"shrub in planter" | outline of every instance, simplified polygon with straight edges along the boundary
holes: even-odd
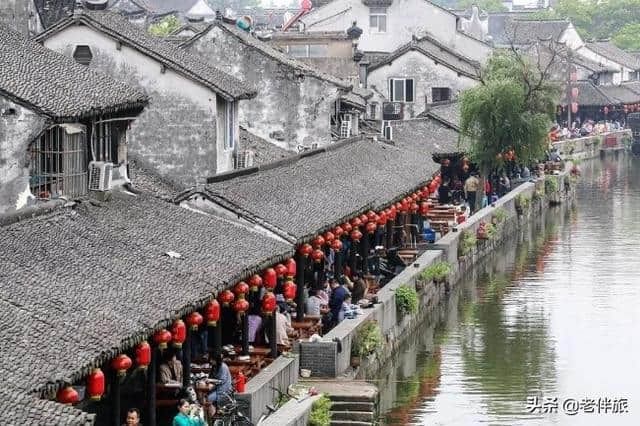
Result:
[[[309,426],[329,426],[331,422],[331,401],[325,394],[313,403],[313,404],[309,419]]]
[[[437,283],[445,282],[448,278],[449,274],[451,270],[451,265],[447,262],[442,261],[434,264],[428,267],[421,272],[421,278],[428,281],[433,281]]]
[[[402,285],[395,290],[396,306],[399,312],[403,315],[409,314],[413,314],[417,312],[419,306],[418,297],[414,287],[407,285]]]
[[[515,199],[514,201],[516,210],[519,215],[521,215],[529,208],[531,200],[530,198],[523,194],[518,194]]]
[[[470,230],[464,230],[460,233],[460,237],[458,245],[458,256],[461,257],[465,256],[470,253],[471,253],[476,244],[476,237]]]
[[[551,194],[559,191],[559,186],[558,179],[555,177],[549,176],[545,178],[545,192]]]
[[[492,240],[496,238],[498,229],[496,225],[490,223],[485,226],[485,232],[487,236],[487,239]]]
[[[354,362],[359,364],[361,357],[365,357],[381,349],[382,345],[382,336],[380,328],[376,321],[367,321],[358,329],[352,343],[351,350],[351,355],[352,357],[351,362],[353,367]]]

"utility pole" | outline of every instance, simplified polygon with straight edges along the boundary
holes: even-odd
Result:
[[[571,112],[573,102],[572,95],[572,90],[571,83],[572,79],[571,73],[572,75],[572,52],[571,48],[567,48],[567,82],[566,86],[567,96],[567,128],[570,129],[572,128],[572,110]]]

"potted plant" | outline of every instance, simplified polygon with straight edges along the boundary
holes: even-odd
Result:
[[[440,261],[430,266],[421,272],[421,276],[424,280],[431,281],[437,284],[447,282],[451,267],[448,262]]]
[[[351,367],[356,368],[361,364],[361,358],[368,356],[373,353],[378,351],[382,346],[382,336],[381,331],[376,321],[369,320],[365,322],[357,331],[351,346]]]

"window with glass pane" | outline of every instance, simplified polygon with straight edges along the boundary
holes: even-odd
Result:
[[[307,45],[290,45],[288,50],[290,55],[296,57],[307,57],[308,55]]]
[[[396,78],[389,80],[389,99],[393,102],[414,102],[414,80],[405,78]]]
[[[376,32],[386,32],[387,27],[386,22],[387,13],[386,8],[370,8],[370,31],[375,33]]]
[[[309,47],[309,57],[327,57],[327,51],[328,49],[326,44],[310,44]]]

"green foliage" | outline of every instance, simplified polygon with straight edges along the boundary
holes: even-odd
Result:
[[[627,24],[618,31],[612,38],[613,43],[619,47],[626,50],[640,50],[640,23],[633,23],[631,24]]]
[[[550,194],[553,193],[558,192],[559,188],[558,178],[552,176],[548,176],[545,180],[545,192]]]
[[[512,52],[496,51],[489,59],[486,66],[480,71],[482,84],[464,91],[461,96],[461,107],[460,144],[478,166],[484,175],[488,171],[503,165],[502,153],[512,149],[521,163],[530,163],[542,157],[547,147],[547,132],[554,115],[554,106],[559,94],[559,86],[547,80],[531,64]]]
[[[521,193],[516,196],[514,202],[515,202],[515,206],[518,211],[522,211],[526,210],[529,206],[531,201],[531,199],[525,195]]]
[[[176,16],[172,15],[168,15],[163,18],[159,23],[153,24],[149,26],[148,31],[151,35],[162,37],[168,36],[180,27],[180,22]]]
[[[309,426],[329,426],[331,422],[331,401],[326,395],[322,395],[319,399],[314,402],[312,408],[309,419]]]
[[[380,328],[376,321],[368,321],[359,328],[353,341],[351,353],[355,356],[365,357],[381,349],[382,345],[382,336]]]
[[[447,262],[442,261],[434,264],[428,267],[421,272],[421,278],[430,281],[441,282],[445,281],[448,277],[451,269],[451,265]]]
[[[460,232],[460,237],[458,245],[458,253],[459,257],[465,256],[471,252],[475,246],[477,241],[474,233],[468,230],[464,230]]]
[[[497,236],[497,232],[498,230],[497,226],[491,223],[487,223],[485,226],[485,230],[487,238],[492,240],[493,239]]]
[[[458,0],[456,6],[457,9],[464,9],[462,10],[470,9],[473,5],[478,6],[480,10],[490,12],[502,12],[507,11],[507,9],[500,0]]]
[[[402,315],[417,313],[419,305],[418,298],[415,288],[412,286],[407,285],[403,285],[398,287],[395,291],[396,303],[396,307]]]
[[[496,221],[497,223],[501,223],[505,221],[508,215],[504,208],[500,207],[494,210],[492,216]]]

